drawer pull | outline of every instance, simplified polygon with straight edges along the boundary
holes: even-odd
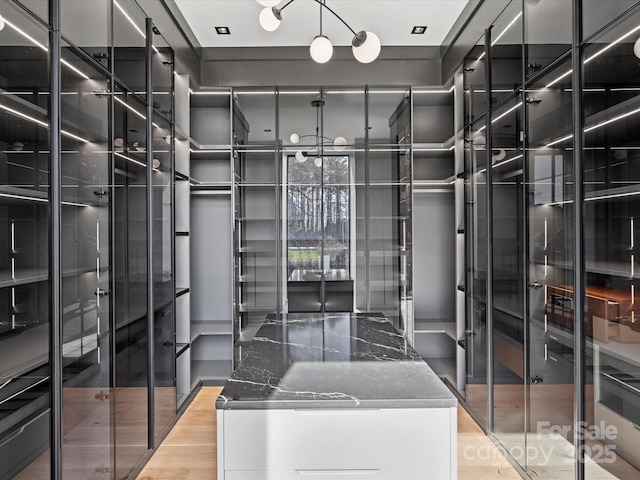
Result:
[[[17,430],[4,439],[4,440],[0,445],[0,447],[3,447],[24,432],[26,425],[23,425]]]
[[[324,476],[328,477],[351,476],[359,475],[366,476],[371,476],[376,475],[380,471],[377,469],[359,469],[353,470],[350,469],[346,470],[296,470],[296,472],[300,477],[311,476]]]
[[[379,413],[379,410],[375,409],[338,409],[334,410],[320,409],[316,410],[312,409],[296,409],[296,413],[303,416],[360,416],[375,415]]]

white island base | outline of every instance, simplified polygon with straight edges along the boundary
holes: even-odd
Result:
[[[438,408],[387,408],[377,409],[341,408],[282,410],[278,409],[250,410],[235,409],[217,410],[218,448],[218,480],[325,480],[335,478],[343,479],[408,480],[441,480],[457,478],[457,409],[453,407]]]

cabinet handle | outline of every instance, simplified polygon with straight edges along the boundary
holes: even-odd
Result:
[[[354,475],[371,476],[376,475],[379,471],[379,469],[343,469],[341,470],[296,470],[296,472],[300,477],[311,476],[327,476],[325,477],[343,476],[347,475],[350,476]]]
[[[106,296],[110,294],[110,292],[111,291],[98,288],[97,288],[95,292],[93,293],[97,296],[102,297]]]
[[[100,392],[94,395],[94,398],[97,400],[104,401],[108,399],[109,399],[109,395],[104,393],[105,392],[101,390]]]
[[[377,409],[336,409],[332,410],[322,409],[296,409],[295,411],[298,415],[305,416],[358,416],[377,415],[380,411]]]
[[[640,430],[640,426],[632,422],[633,427],[638,430]]]
[[[0,442],[0,447],[2,447],[10,442],[17,437],[23,433],[26,427],[26,425],[24,425],[4,439],[4,440],[1,444]]]

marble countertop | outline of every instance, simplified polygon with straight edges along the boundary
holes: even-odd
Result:
[[[441,408],[457,406],[457,399],[387,319],[380,315],[344,313],[336,314],[304,314],[286,314],[279,319],[272,315],[267,318],[246,351],[242,362],[230,377],[216,403],[217,409],[289,409],[312,408]]]

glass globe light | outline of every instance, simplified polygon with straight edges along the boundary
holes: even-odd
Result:
[[[295,133],[292,133],[290,136],[290,141],[292,144],[296,144],[299,143],[300,139],[300,138],[299,134]]]
[[[265,7],[273,7],[279,4],[281,0],[256,0],[259,4]]]
[[[282,18],[279,12],[272,7],[266,7],[260,12],[259,19],[260,24],[264,30],[271,32],[276,30],[279,26]]]
[[[634,55],[638,58],[640,58],[640,38],[638,38],[635,42],[633,46],[633,51]]]
[[[375,34],[369,31],[365,32],[361,31],[354,38],[352,42],[352,52],[357,61],[364,63],[371,63],[379,56],[381,49],[381,43],[379,37]]]
[[[313,60],[318,63],[324,63],[328,62],[331,58],[333,53],[333,47],[330,41],[325,35],[319,35],[315,37],[310,46],[310,54]]]
[[[503,149],[496,149],[492,150],[492,160],[494,163],[502,160],[507,157],[506,156],[506,151]]]
[[[341,151],[345,150],[347,144],[347,140],[343,137],[339,136],[335,138],[333,142],[333,146],[335,151]]]
[[[301,150],[297,151],[295,155],[295,159],[298,163],[302,163],[306,162],[307,158],[307,157]]]
[[[480,134],[474,137],[472,142],[475,147],[484,148],[486,145],[486,136]]]
[[[317,157],[314,159],[314,163],[316,167],[321,167],[322,165],[322,159],[321,157]]]

